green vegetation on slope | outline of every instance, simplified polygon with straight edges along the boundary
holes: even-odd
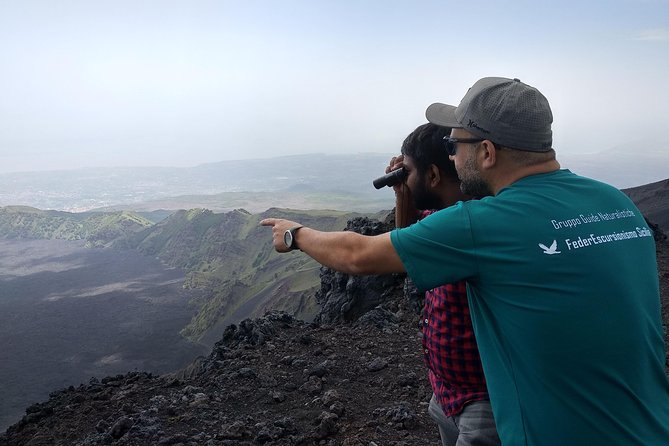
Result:
[[[150,221],[134,213],[123,211],[108,213],[82,213],[78,214],[58,211],[46,211],[23,206],[10,206],[0,208],[0,238],[11,239],[48,239],[85,240],[88,246],[103,246],[128,247],[128,239],[131,235],[153,225]]]
[[[282,209],[271,209],[262,214],[251,214],[243,210],[217,214],[205,209],[193,209],[186,211],[177,211],[168,218],[134,237],[138,249],[148,255],[156,256],[169,265],[186,269],[188,274],[185,286],[202,290],[206,295],[201,299],[199,312],[182,333],[192,339],[199,339],[209,330],[232,320],[250,316],[258,310],[270,306],[283,309],[304,318],[312,318],[316,310],[312,297],[320,284],[318,263],[300,254],[278,255],[272,248],[270,231],[259,226],[259,221],[268,215],[297,220],[309,226],[327,230],[342,229],[355,214],[333,211],[297,211]]]

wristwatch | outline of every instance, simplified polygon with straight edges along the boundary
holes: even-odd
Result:
[[[283,236],[284,242],[284,243],[289,250],[298,249],[295,239],[295,232],[304,226],[300,225],[291,228],[285,231]]]

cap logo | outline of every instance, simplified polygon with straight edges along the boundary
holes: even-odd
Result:
[[[481,127],[474,121],[470,119],[467,125],[467,127],[473,128],[472,127],[477,129],[485,133],[490,133],[490,131],[485,129]]]

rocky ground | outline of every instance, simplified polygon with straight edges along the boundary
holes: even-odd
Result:
[[[416,445],[439,444],[437,430],[427,414],[427,403],[431,394],[420,353],[420,337],[415,303],[404,298],[401,276],[386,288],[383,303],[355,320],[346,316],[356,301],[355,283],[336,273],[324,270],[325,282],[320,298],[327,300],[339,290],[348,303],[329,313],[323,314],[317,323],[309,324],[282,313],[270,313],[262,318],[228,327],[208,357],[199,359],[187,368],[175,374],[160,376],[137,372],[91,381],[87,384],[54,392],[48,401],[28,407],[25,417],[0,437],[1,445],[189,445]],[[669,245],[666,240],[658,240],[658,260],[665,327],[669,321]]]
[[[436,444],[438,435],[426,412],[430,391],[421,360],[416,316],[394,307],[393,311],[377,309],[355,324],[308,324],[281,313],[271,313],[262,318],[228,328],[208,358],[202,358],[180,373],[159,377],[144,373],[133,373],[91,381],[87,384],[53,393],[49,401],[29,407],[24,418],[0,438],[0,443],[10,445],[288,445],[310,444],[340,445],[413,445]]]

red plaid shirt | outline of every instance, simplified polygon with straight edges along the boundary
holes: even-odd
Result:
[[[454,284],[444,285],[426,292],[422,319],[421,323],[423,334],[424,361],[428,369],[428,376],[437,400],[447,416],[453,416],[461,412],[465,404],[469,402],[489,399],[487,388],[473,329],[467,298],[465,281]]]

